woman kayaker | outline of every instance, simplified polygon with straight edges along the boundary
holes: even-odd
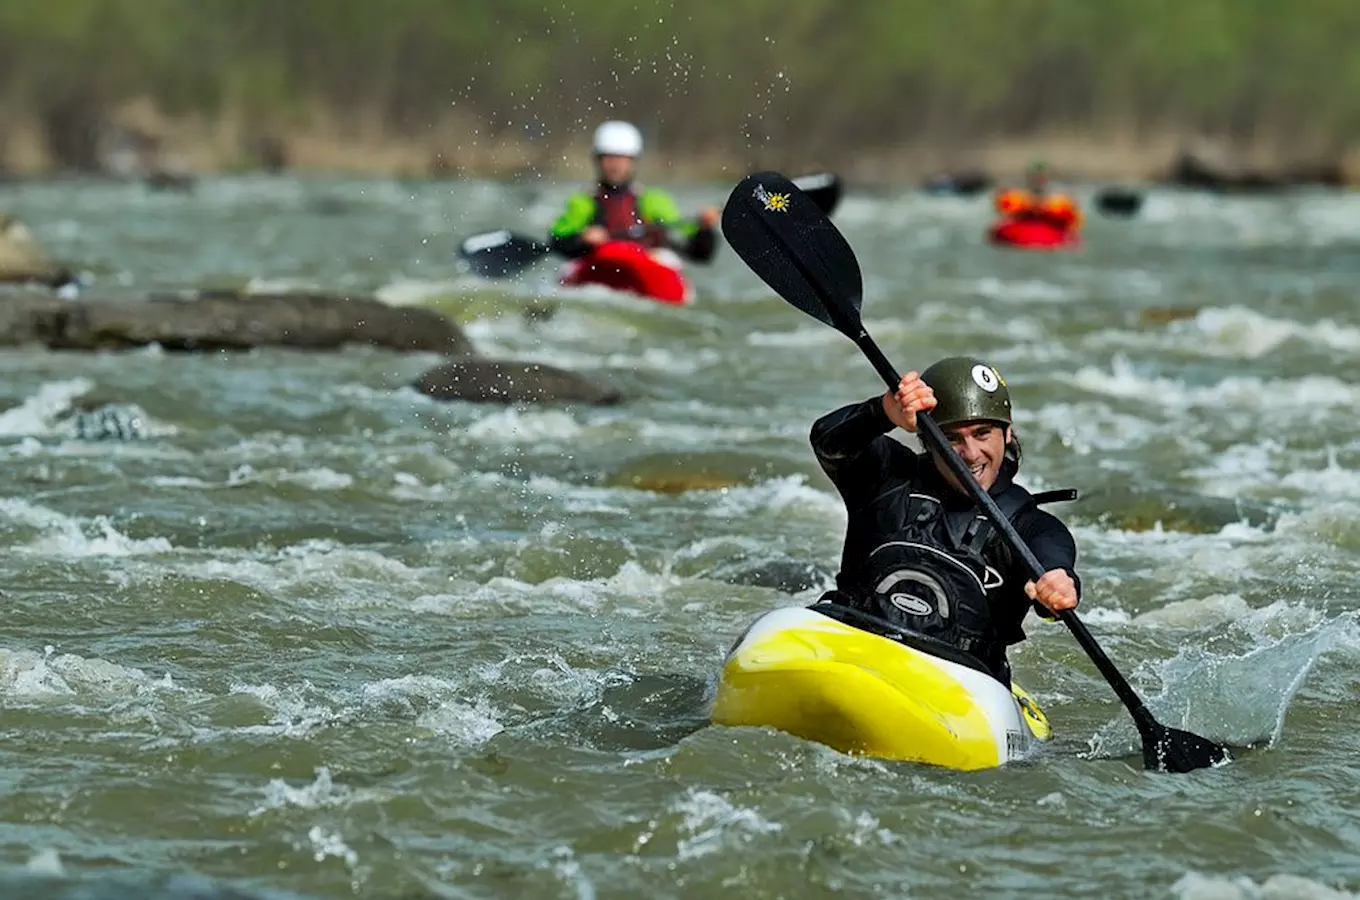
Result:
[[[1013,483],[1022,455],[1014,432],[1008,387],[994,368],[972,357],[950,357],[937,362],[920,375],[908,371],[895,391],[830,412],[811,427],[811,442],[819,463],[842,495],[849,517],[837,586],[817,603],[847,606],[911,631],[939,639],[970,655],[1005,684],[1011,682],[1005,647],[1025,639],[1022,623],[1032,604],[1045,616],[1077,606],[1080,591],[1074,538],[1062,521],[1040,509],[1029,491]],[[1034,582],[941,458],[929,452],[917,454],[887,435],[896,426],[914,434],[919,413],[928,410],[983,488],[987,490],[1044,567],[1046,573]]]
[[[714,206],[703,209],[695,220],[683,221],[674,200],[664,192],[636,184],[633,180],[635,164],[643,149],[642,135],[634,125],[620,121],[608,121],[599,126],[594,135],[593,150],[597,173],[597,184],[592,192],[578,192],[568,198],[564,211],[551,228],[550,237],[553,249],[569,257],[581,257],[609,241],[630,241],[651,248],[669,248],[692,260],[705,262],[711,259],[716,248],[716,227],[720,213]]]

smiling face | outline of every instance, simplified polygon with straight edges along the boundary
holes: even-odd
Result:
[[[988,490],[995,484],[1005,457],[1006,446],[1010,438],[1010,427],[1002,423],[985,420],[954,424],[942,429],[949,442],[984,490]],[[932,453],[932,458],[938,471],[951,486],[961,492],[967,492],[954,476],[942,456]]]

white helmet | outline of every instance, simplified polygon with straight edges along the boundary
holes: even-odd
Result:
[[[641,154],[643,145],[642,135],[636,127],[629,123],[621,121],[606,121],[595,130],[593,146],[595,155],[615,155],[631,157],[637,157]]]

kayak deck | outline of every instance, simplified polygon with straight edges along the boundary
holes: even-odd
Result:
[[[840,622],[804,607],[766,613],[742,638],[725,661],[711,715],[715,724],[769,727],[824,744],[846,753],[913,761],[966,770],[996,766],[1028,753],[1034,741],[1050,737],[1049,725],[1037,705],[1018,687],[1013,692],[989,675]]]
[[[681,271],[679,258],[671,251],[650,251],[639,244],[627,241],[611,241],[603,244],[585,256],[571,261],[563,268],[559,281],[565,286],[595,284],[633,293],[668,304],[682,305],[690,299],[690,287]]]
[[[1041,218],[1021,218],[1017,219],[1006,219],[993,224],[989,230],[989,238],[993,243],[1010,246],[1040,249],[1052,249],[1071,248],[1079,245],[1079,236],[1075,230]]]

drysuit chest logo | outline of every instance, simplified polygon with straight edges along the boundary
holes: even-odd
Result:
[[[875,591],[881,595],[886,595],[888,602],[898,609],[910,615],[925,616],[937,614],[944,619],[951,618],[950,605],[946,591],[940,581],[932,575],[918,570],[898,569],[880,581]]]
[[[931,614],[933,610],[930,604],[922,598],[896,592],[889,597],[889,601],[897,608],[911,615],[925,616]]]

